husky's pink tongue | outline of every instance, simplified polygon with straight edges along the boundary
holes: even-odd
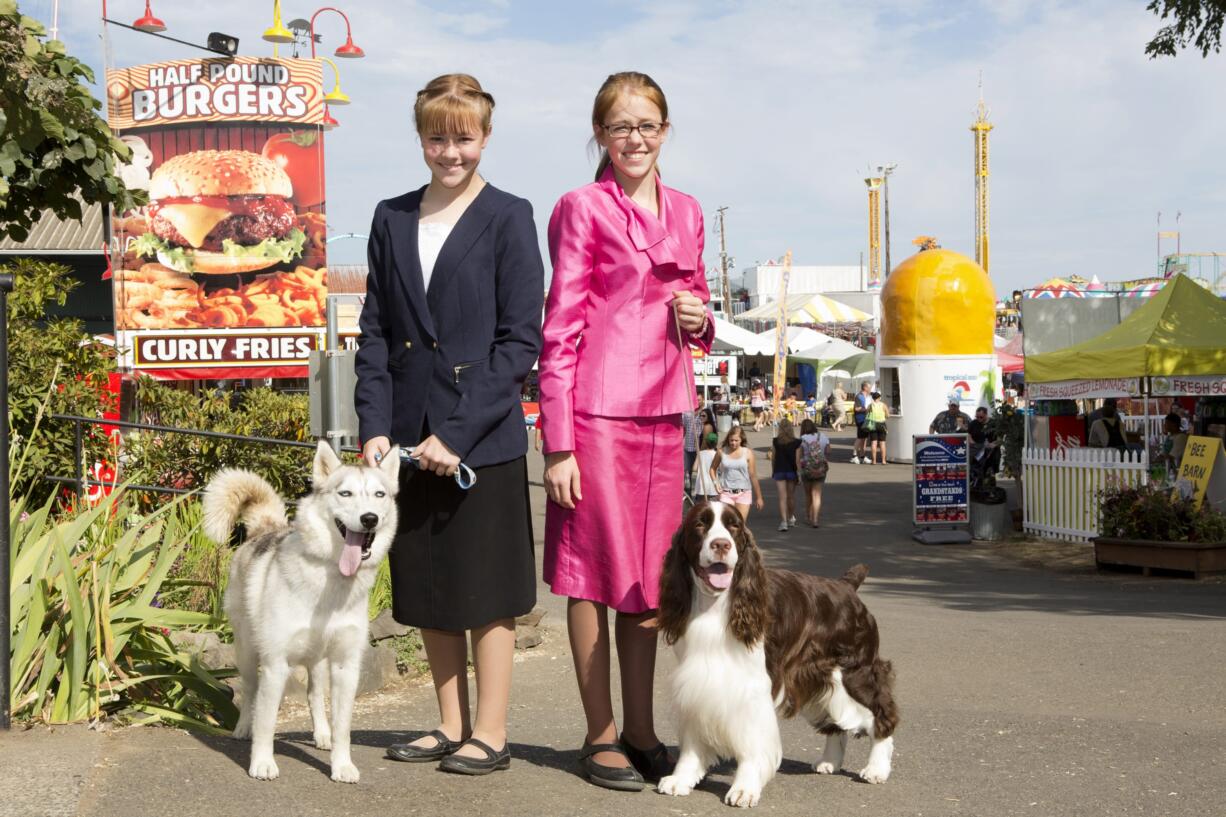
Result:
[[[707,572],[707,578],[712,587],[719,589],[729,589],[733,576],[732,571],[719,572]]]
[[[353,577],[359,568],[362,560],[362,546],[365,540],[365,534],[360,531],[347,530],[345,536],[345,542],[339,563],[339,571],[346,577]]]

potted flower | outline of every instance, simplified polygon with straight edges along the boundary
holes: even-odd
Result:
[[[1173,496],[1171,490],[1160,486],[1116,484],[1101,492],[1101,536],[1094,539],[1097,565],[1120,565],[1140,567],[1146,576],[1155,568],[1191,572],[1197,578],[1203,573],[1226,570],[1226,515],[1211,508],[1207,503],[1198,508],[1192,500]]]

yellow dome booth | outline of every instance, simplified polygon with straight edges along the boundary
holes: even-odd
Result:
[[[927,434],[932,418],[947,407],[950,396],[956,394],[963,411],[973,415],[975,406],[989,404],[999,391],[1000,378],[994,354],[995,292],[988,274],[972,260],[952,250],[937,248],[919,251],[891,271],[881,293],[881,323],[877,351],[877,368],[880,391],[893,412],[888,423],[887,453],[890,461],[912,461],[912,434]]]

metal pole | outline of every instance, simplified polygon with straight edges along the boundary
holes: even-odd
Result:
[[[0,273],[0,404],[3,408],[0,420],[0,493],[3,497],[3,508],[0,512],[0,729],[8,730],[11,725],[11,689],[10,666],[11,656],[10,633],[11,624],[10,619],[10,548],[9,421],[8,396],[7,295],[14,287],[14,276],[9,273]]]
[[[75,480],[75,490],[79,501],[84,499],[85,491],[84,481],[85,477],[83,443],[83,424],[78,420],[74,425],[74,454],[73,473]]]
[[[728,259],[726,248],[725,228],[724,224],[725,212],[729,207],[725,206],[717,209],[719,217],[721,273],[721,298],[725,320],[731,321],[733,314],[728,276]]]
[[[325,427],[325,436],[335,452],[339,455],[341,447],[341,433],[338,428],[340,414],[337,403],[338,370],[337,357],[340,353],[337,309],[338,305],[335,297],[328,297],[326,303],[326,342],[325,361],[326,383],[323,396]]]
[[[888,181],[892,168],[887,167],[883,175],[884,213],[884,222],[885,266],[884,277],[888,277],[892,271],[890,248],[890,235]]]

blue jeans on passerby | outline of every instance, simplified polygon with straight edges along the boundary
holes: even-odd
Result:
[[[688,493],[692,488],[693,473],[694,467],[697,457],[697,452],[685,450],[684,453],[684,481],[685,489]]]

